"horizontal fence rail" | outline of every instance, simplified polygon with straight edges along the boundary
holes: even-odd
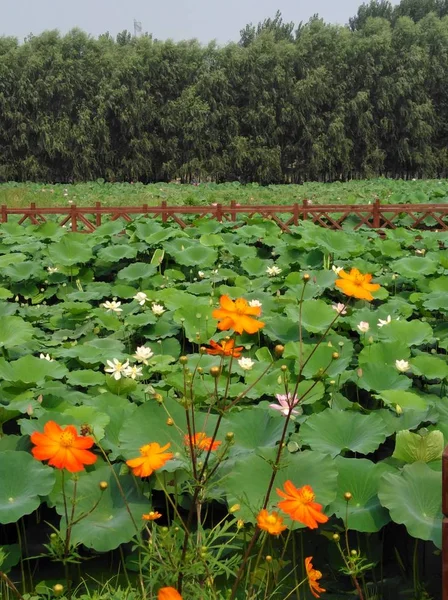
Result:
[[[38,225],[44,223],[52,216],[56,217],[59,224],[71,230],[86,233],[95,231],[106,219],[110,221],[121,219],[130,222],[134,218],[141,216],[160,217],[162,222],[175,221],[182,229],[191,224],[191,218],[212,218],[220,221],[236,222],[239,218],[260,216],[274,221],[286,232],[290,232],[290,225],[299,225],[301,221],[308,221],[329,229],[342,229],[344,224],[355,230],[363,226],[373,229],[394,228],[399,226],[440,231],[448,231],[448,204],[382,204],[378,199],[370,204],[349,205],[329,204],[315,204],[305,199],[303,202],[290,205],[244,205],[231,201],[229,205],[215,204],[204,206],[170,206],[164,201],[158,206],[103,206],[99,201],[93,206],[83,206],[79,207],[72,203],[64,207],[37,207],[34,202],[28,207],[1,206],[0,222],[7,223],[10,216],[16,215],[20,216],[19,225],[28,222]]]

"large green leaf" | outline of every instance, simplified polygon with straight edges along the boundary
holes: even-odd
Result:
[[[412,366],[412,370],[415,375],[423,376],[427,379],[445,379],[448,375],[448,365],[446,361],[434,356],[422,354],[411,359],[410,363]]]
[[[442,431],[433,430],[425,435],[417,433],[413,433],[410,431],[404,430],[398,432],[396,436],[395,449],[392,457],[405,462],[410,463],[419,461],[427,463],[441,458],[444,450],[444,437]]]
[[[421,462],[416,462],[404,467],[402,472],[397,474],[392,473],[384,474],[380,482],[378,494],[381,504],[389,509],[392,520],[397,523],[405,525],[408,532],[411,536],[424,540],[431,540],[438,548],[442,548],[442,514],[441,510],[442,496],[442,480],[440,472],[434,471],[427,465]]]
[[[302,325],[305,330],[311,333],[317,333],[325,331],[330,324],[335,318],[335,311],[327,303],[322,300],[311,299],[303,301],[301,317],[302,317]],[[293,320],[298,325],[300,317],[299,307],[295,306],[287,306],[285,312],[289,318]]]
[[[312,451],[305,451],[292,454],[285,452],[282,459],[281,467],[276,476],[268,507],[275,507],[280,499],[276,492],[276,488],[281,488],[286,480],[290,480],[298,488],[310,484],[316,496],[316,501],[327,507],[335,498],[337,489],[337,470],[334,461],[327,455]],[[225,488],[229,506],[237,502],[242,506],[237,517],[254,524],[256,515],[262,507],[265,496],[272,472],[272,464],[278,451],[274,449],[259,454],[253,453],[242,461],[236,463],[225,480]],[[295,523],[294,526],[303,527],[301,524]],[[289,522],[287,517],[284,522]]]
[[[30,355],[26,355],[15,361],[7,363],[4,359],[0,359],[0,376],[7,381],[21,382],[26,383],[37,383],[45,381],[46,378],[55,379],[62,379],[68,372],[65,366],[54,361],[50,362]]]
[[[398,404],[402,408],[409,408],[421,411],[425,410],[428,406],[428,402],[423,397],[411,392],[393,389],[394,390],[383,390],[378,396],[387,404],[394,407]]]
[[[34,332],[33,325],[18,316],[4,316],[0,321],[0,346],[7,349],[27,344],[33,338]]]
[[[40,496],[44,496],[50,493],[55,483],[54,469],[44,465],[32,457],[30,453],[19,451],[6,451],[1,453],[0,468],[0,523],[4,524],[17,522],[23,516],[31,513],[38,508],[41,502]]]
[[[383,463],[374,463],[366,459],[345,458],[338,456],[335,460],[338,471],[338,488],[337,497],[331,505],[329,510],[341,518],[349,529],[364,532],[372,532],[379,531],[390,519],[388,511],[380,503],[377,495],[380,477],[387,471],[396,471],[393,468]],[[344,497],[345,492],[350,492],[352,497],[348,504]]]
[[[383,338],[392,341],[397,341],[405,344],[409,346],[418,345],[432,340],[433,336],[432,330],[429,324],[418,320],[406,321],[396,321],[396,320],[381,328],[379,335]]]
[[[86,239],[85,235],[73,233],[67,233],[59,242],[52,244],[49,248],[49,256],[55,265],[71,266],[76,264],[88,262],[92,257],[92,249]]]
[[[368,454],[376,450],[381,443],[386,439],[387,435],[386,425],[379,415],[373,413],[366,415],[350,411],[339,411],[327,409],[319,413],[310,416],[302,425],[299,432],[300,440],[314,450],[327,453],[334,457],[347,450],[364,454]]]

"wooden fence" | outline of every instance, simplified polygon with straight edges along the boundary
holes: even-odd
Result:
[[[275,221],[284,231],[289,232],[291,225],[297,225],[302,221],[309,221],[326,228],[341,230],[346,220],[354,230],[364,226],[374,229],[391,228],[402,226],[423,229],[448,230],[448,204],[383,204],[377,199],[371,204],[348,205],[328,204],[315,204],[305,200],[291,205],[241,205],[232,200],[229,205],[215,204],[204,206],[169,206],[164,201],[158,206],[103,206],[99,201],[93,206],[83,206],[79,207],[72,203],[64,207],[37,207],[34,202],[28,207],[1,206],[0,222],[5,223],[11,215],[20,215],[19,224],[29,221],[34,224],[42,224],[50,217],[60,217],[59,224],[74,231],[91,232],[101,225],[105,218],[112,221],[119,219],[130,221],[135,217],[146,216],[159,217],[164,222],[173,221],[183,228],[187,227],[192,218],[211,218],[221,221],[236,222],[241,216],[250,217],[259,216]]]

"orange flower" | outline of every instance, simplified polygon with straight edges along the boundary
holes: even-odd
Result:
[[[305,566],[308,580],[311,592],[314,597],[319,598],[321,597],[317,592],[321,593],[326,591],[325,589],[320,587],[317,580],[321,579],[322,575],[320,571],[314,569],[312,563],[312,557],[307,557],[305,560]]]
[[[133,474],[137,476],[144,477],[150,476],[154,471],[164,466],[167,461],[173,458],[174,454],[170,452],[164,452],[170,447],[170,443],[169,443],[162,447],[156,442],[152,442],[141,447],[140,450],[141,457],[131,459],[126,461],[127,465],[132,468]]]
[[[157,600],[182,600],[182,597],[176,589],[172,587],[165,587],[160,589],[159,590]]]
[[[142,519],[148,521],[152,521],[157,519],[161,517],[163,515],[162,514],[156,511],[151,511],[147,514],[143,514],[142,517]]]
[[[213,451],[217,449],[221,445],[221,441],[212,441],[212,437],[207,437],[205,433],[201,432],[194,435],[195,436],[184,435],[184,444],[189,448],[192,446],[200,450]]]
[[[52,421],[48,421],[44,427],[44,433],[34,432],[31,436],[31,440],[35,447],[31,449],[33,456],[39,460],[49,460],[48,464],[60,469],[66,469],[71,472],[78,472],[84,470],[84,465],[93,465],[96,461],[98,457],[87,449],[93,447],[94,441],[91,437],[78,435],[76,428],[72,425],[62,428],[56,423]]]
[[[289,479],[284,485],[284,491],[277,488],[277,494],[286,499],[278,503],[279,508],[290,516],[294,520],[301,522],[311,529],[317,528],[319,523],[324,523],[328,521],[328,517],[322,513],[322,505],[315,502],[315,495],[311,486],[306,485],[299,489],[296,488]]]
[[[360,299],[364,299],[370,301],[374,299],[371,293],[372,291],[376,291],[380,288],[380,284],[374,284],[370,283],[372,276],[371,274],[361,274],[359,270],[355,268],[352,268],[349,274],[343,270],[339,271],[339,276],[342,279],[337,279],[335,283],[341,290],[344,294]]]
[[[212,340],[210,340],[211,349],[206,349],[206,353],[210,355],[232,356],[235,358],[239,358],[244,347],[243,346],[235,347],[235,343],[233,339],[228,339],[226,340],[222,340],[219,344]]]
[[[250,316],[259,316],[261,313],[261,307],[257,306],[251,307],[245,299],[239,297],[236,301],[232,301],[226,294],[220,297],[220,308],[213,311],[212,316],[220,321],[218,324],[218,329],[223,330],[231,329],[240,334],[244,331],[250,334],[255,333],[264,326],[264,322],[255,320]]]
[[[271,514],[265,509],[261,509],[257,516],[257,524],[260,529],[264,530],[273,535],[278,535],[288,527],[283,524],[283,518],[274,510]]]

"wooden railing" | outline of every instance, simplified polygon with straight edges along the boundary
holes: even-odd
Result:
[[[354,230],[364,226],[374,229],[391,228],[402,226],[423,229],[448,230],[448,204],[382,204],[377,199],[371,204],[315,204],[305,200],[291,205],[242,205],[232,201],[229,205],[215,204],[204,206],[170,206],[164,201],[158,206],[103,206],[99,201],[93,206],[77,206],[73,203],[63,207],[38,207],[32,202],[29,208],[1,205],[0,222],[6,223],[11,215],[18,215],[20,224],[29,221],[34,224],[40,224],[47,221],[48,217],[63,217],[58,223],[74,231],[91,232],[101,225],[104,218],[114,221],[120,218],[129,221],[138,216],[147,216],[160,217],[163,223],[172,220],[185,229],[191,222],[191,217],[199,218],[204,217],[223,221],[236,222],[240,216],[252,217],[257,215],[275,221],[284,231],[289,232],[291,225],[297,225],[302,221],[309,221],[329,229],[341,229],[347,219],[352,219],[350,225]],[[403,217],[407,217],[406,222],[402,223]]]

